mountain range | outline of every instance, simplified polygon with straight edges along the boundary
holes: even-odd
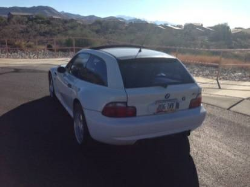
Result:
[[[8,12],[23,13],[28,13],[38,15],[42,15],[46,17],[59,17],[63,19],[74,19],[87,24],[91,24],[97,20],[111,20],[122,21],[128,23],[132,23],[130,22],[137,23],[144,23],[148,22],[144,19],[141,19],[129,16],[120,15],[116,16],[104,17],[104,18],[93,15],[84,16],[82,15],[65,12],[64,11],[60,12],[53,8],[48,6],[34,6],[32,7],[0,7],[0,16],[7,16]],[[160,24],[168,24],[168,22],[163,21],[156,21],[151,23]]]
[[[40,14],[45,16],[48,17],[55,16],[65,18],[62,14],[53,8],[51,7],[46,6],[42,6],[24,7],[19,7],[13,6],[15,7],[0,7],[0,15],[6,16],[9,12],[24,13],[36,14]]]

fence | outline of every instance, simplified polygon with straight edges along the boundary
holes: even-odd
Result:
[[[228,79],[230,73],[230,78],[235,77],[236,80],[250,81],[250,49],[211,49],[189,48],[182,47],[162,46],[144,46],[146,47],[155,49],[169,53],[179,58],[195,76],[203,76],[216,79],[219,88],[221,88],[220,81],[219,83],[220,78]],[[0,40],[0,58],[33,58],[31,59],[40,58],[48,58],[71,57],[78,51],[83,48],[87,48],[95,46],[110,44],[132,44],[118,41],[98,38],[70,37],[66,37],[62,38],[31,39],[27,41],[10,39]]]
[[[93,47],[93,41],[96,46],[100,45],[109,44],[109,45],[114,44],[126,44],[123,42],[115,41],[113,40],[92,38],[80,37],[63,37],[61,38],[55,38],[35,39],[31,39],[27,41],[22,40],[18,39],[10,39],[0,40],[0,58],[56,58],[62,56],[62,57],[69,56],[69,57],[76,53],[79,50],[85,48]]]
[[[190,71],[197,76],[203,76],[214,79],[217,81],[218,88],[221,89],[220,81],[219,83],[220,78],[227,80],[244,81],[250,81],[250,49],[205,49],[193,48],[175,47],[171,47],[153,46],[156,48],[167,52],[171,51],[173,55],[179,58],[183,62],[184,62]],[[199,69],[199,72],[192,72],[194,66]]]

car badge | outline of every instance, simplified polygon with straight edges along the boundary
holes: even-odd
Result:
[[[169,93],[165,95],[165,99],[169,99],[170,98],[170,94]]]

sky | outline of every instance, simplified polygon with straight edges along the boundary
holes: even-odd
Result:
[[[63,11],[83,15],[94,15],[102,17],[122,15],[130,16],[139,18],[143,18],[149,21],[153,21],[157,20],[162,21],[166,21],[177,24],[192,23],[202,23],[206,26],[212,26],[221,23],[228,23],[231,28],[238,27],[250,28],[250,0],[69,0],[24,0],[0,0],[0,7],[22,6],[26,7],[42,5],[52,7],[59,11]]]

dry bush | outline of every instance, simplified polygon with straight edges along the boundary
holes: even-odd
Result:
[[[220,57],[218,56],[210,56],[200,55],[184,54],[178,54],[178,58],[183,61],[191,62],[196,63],[196,62],[205,63],[211,63],[218,64],[220,61]]]
[[[211,64],[219,64],[220,62],[220,56],[213,56],[201,55],[183,54],[178,54],[178,57],[181,61],[194,63]],[[250,63],[250,62],[245,62],[240,60],[234,59],[222,58],[222,64],[231,64],[235,65],[240,64],[247,64],[247,67]]]

